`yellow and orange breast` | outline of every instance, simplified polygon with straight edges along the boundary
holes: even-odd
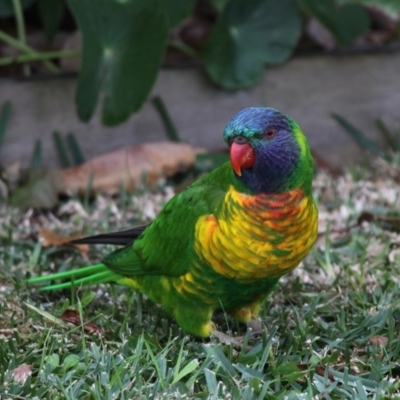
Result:
[[[306,255],[315,241],[317,234],[318,212],[315,204],[311,196],[304,196],[302,191],[298,189],[280,195],[271,195],[263,194],[252,196],[236,192],[232,186],[226,195],[222,206],[218,213],[218,217],[213,215],[207,215],[200,218],[195,226],[195,248],[198,255],[218,273],[236,280],[249,282],[253,280],[272,277],[278,277],[292,270]]]

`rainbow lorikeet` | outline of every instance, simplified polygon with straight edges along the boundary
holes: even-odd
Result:
[[[247,322],[258,315],[262,302],[276,284],[280,277],[295,268],[306,255],[316,239],[318,214],[311,192],[314,165],[307,140],[294,120],[272,108],[246,108],[234,116],[224,129],[224,139],[230,149],[230,161],[193,183],[169,201],[154,221],[147,226],[137,227],[126,231],[100,235],[75,241],[75,243],[108,243],[124,245],[104,258],[101,263],[78,269],[30,279],[30,284],[59,279],[69,281],[42,287],[44,291],[83,285],[113,282],[138,290],[163,307],[178,323],[184,331],[200,337],[208,337],[214,329],[212,319],[214,310],[222,309],[230,313],[240,322]]]

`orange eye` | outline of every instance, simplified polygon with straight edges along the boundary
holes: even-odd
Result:
[[[274,137],[275,137],[276,133],[276,129],[273,127],[269,127],[265,130],[265,134],[266,138],[270,139]]]

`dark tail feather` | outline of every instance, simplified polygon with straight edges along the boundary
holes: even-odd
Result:
[[[101,234],[74,240],[69,243],[76,244],[104,244],[123,245],[127,245],[131,243],[140,236],[147,227],[147,225],[142,225],[127,230],[116,232]]]

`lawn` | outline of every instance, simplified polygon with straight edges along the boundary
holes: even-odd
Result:
[[[80,232],[85,235],[124,228],[152,219],[172,194],[171,188],[161,188],[157,193],[137,192],[133,196],[123,193],[116,199],[99,196],[90,205],[71,198],[53,212],[29,211],[25,213],[0,205],[0,399],[328,399],[384,399],[400,397],[400,284],[400,156],[396,162],[375,161],[370,169],[351,168],[335,179],[325,172],[319,172],[314,183],[314,193],[319,205],[320,215],[319,238],[311,253],[297,269],[283,279],[263,308],[260,320],[251,327],[241,326],[222,313],[214,316],[219,330],[226,334],[200,340],[182,332],[163,310],[140,295],[123,287],[102,285],[72,292],[68,290],[44,293],[23,283],[27,277],[95,263],[111,250],[112,246],[97,246],[90,249],[61,246],[52,232],[68,235]]]

